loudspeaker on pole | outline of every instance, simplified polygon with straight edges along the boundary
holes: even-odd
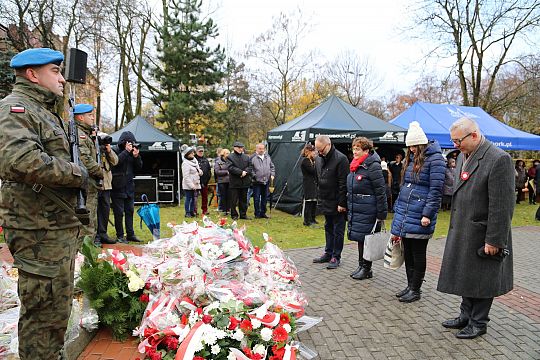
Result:
[[[87,53],[83,51],[76,48],[70,48],[69,52],[67,56],[65,71],[65,77],[66,81],[71,82],[83,84],[86,82],[87,62]]]

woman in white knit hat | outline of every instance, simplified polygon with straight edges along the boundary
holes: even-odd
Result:
[[[406,138],[407,152],[403,169],[402,184],[398,197],[394,206],[395,213],[391,229],[392,238],[396,241],[402,241],[404,248],[404,255],[408,286],[396,294],[400,302],[412,302],[420,299],[420,290],[426,270],[426,252],[428,241],[433,235],[435,228],[436,220],[442,197],[442,191],[445,178],[445,162],[439,144],[435,141],[429,141],[426,135],[417,121],[410,123]]]

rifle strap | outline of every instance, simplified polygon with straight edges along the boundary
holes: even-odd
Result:
[[[80,214],[76,213],[71,204],[59,196],[51,189],[41,184],[35,184],[32,186],[32,190],[37,193],[39,193],[43,195],[69,213],[77,218],[83,225],[87,225],[89,223],[85,220],[89,220],[89,214]]]

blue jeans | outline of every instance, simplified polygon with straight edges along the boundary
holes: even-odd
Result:
[[[266,215],[266,207],[268,190],[269,184],[253,184],[252,189],[253,187],[253,193],[255,213],[255,217],[261,217]]]
[[[195,205],[195,190],[184,190],[185,196],[185,209],[186,215],[194,215]]]
[[[346,220],[346,212],[345,212],[334,215],[325,215],[325,236],[326,238],[325,253],[330,255],[334,258],[340,260],[344,244],[344,236]]]

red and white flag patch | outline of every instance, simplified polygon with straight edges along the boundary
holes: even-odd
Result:
[[[84,140],[85,139],[88,137],[84,134],[80,134],[82,135],[79,135],[79,138]]]
[[[10,112],[13,113],[25,113],[25,108],[22,106],[11,106],[10,108]]]

